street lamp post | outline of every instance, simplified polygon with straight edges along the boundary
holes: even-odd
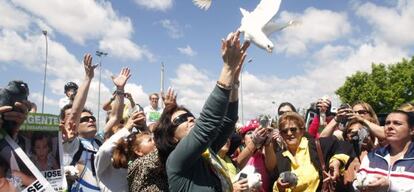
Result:
[[[240,77],[240,93],[241,109],[241,118],[242,122],[241,122],[244,126],[244,113],[243,104],[244,106],[243,97],[243,75],[244,65],[243,65],[241,70]],[[250,58],[247,62],[247,63],[251,63],[253,60],[253,58]]]
[[[160,82],[160,93],[161,95],[164,94],[164,79],[165,67],[163,62],[161,63],[161,67]],[[165,103],[163,102],[161,103],[162,107],[165,107]],[[164,101],[163,98],[162,101]]]
[[[96,54],[99,58],[99,77],[98,94],[98,99],[97,116],[97,121],[98,129],[99,131],[100,115],[100,102],[101,86],[101,79],[102,67],[101,62],[102,64],[102,57],[107,56],[108,54],[108,53],[101,51],[96,51]]]
[[[44,71],[43,86],[42,103],[42,113],[44,113],[44,105],[45,91],[46,81],[47,71],[48,55],[48,43],[47,32],[48,31],[44,30],[42,32],[45,37],[46,50],[45,53],[45,64]]]

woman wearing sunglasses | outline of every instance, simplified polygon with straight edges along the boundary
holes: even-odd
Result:
[[[319,139],[326,167],[329,167],[331,171],[326,175],[322,171],[321,164],[317,152],[315,141],[315,139],[306,132],[304,119],[298,114],[294,112],[287,112],[280,117],[278,124],[281,135],[287,146],[286,150],[276,152],[276,166],[275,170],[276,180],[273,186],[274,191],[320,191],[322,186],[323,178],[327,177],[334,181],[338,178],[340,169],[346,165],[348,161],[353,155],[352,147],[348,144],[338,140],[334,137],[321,138]],[[280,174],[287,171],[293,172],[298,178],[296,185],[286,182],[279,177]]]
[[[357,101],[351,107],[343,108],[338,109],[338,111],[335,117],[326,127],[321,133],[319,137],[325,137],[333,135],[342,135],[342,133],[334,134],[335,131],[339,133],[338,126],[341,121],[346,120],[344,121],[356,120],[364,123],[364,124],[369,130],[372,135],[379,139],[380,145],[385,139],[385,137],[383,129],[380,125],[376,114],[371,105],[365,102],[361,101]],[[342,140],[343,138],[338,137]]]
[[[246,50],[249,45],[248,43],[240,44],[239,36],[239,32],[229,34],[226,40],[223,39],[221,48],[222,58],[224,62],[222,70],[216,85],[206,102],[197,121],[189,110],[181,106],[174,105],[166,106],[154,133],[156,145],[158,149],[161,161],[165,163],[166,170],[168,177],[169,191],[232,191],[232,184],[229,177],[217,158],[217,153],[226,142],[229,137],[234,130],[238,112],[238,93],[237,84],[241,68],[246,55]]]

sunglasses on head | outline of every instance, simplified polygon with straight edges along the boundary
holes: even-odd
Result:
[[[93,116],[85,116],[80,118],[80,123],[87,122],[89,122],[90,119],[92,119],[94,123],[96,120],[97,119]]]
[[[186,113],[184,113],[180,115],[175,118],[174,119],[172,122],[174,126],[178,126],[183,123],[186,122],[187,122],[187,121],[189,117],[193,117],[194,119],[194,115],[188,112]]]
[[[292,112],[290,111],[279,111],[278,114],[280,116],[288,112]]]
[[[282,129],[278,130],[281,132],[279,133],[286,134],[287,134],[289,130],[290,130],[290,131],[293,135],[295,133],[300,129],[296,127],[292,127],[290,128]]]
[[[361,115],[364,115],[368,113],[368,111],[366,110],[357,110],[359,111],[354,111],[357,113]]]

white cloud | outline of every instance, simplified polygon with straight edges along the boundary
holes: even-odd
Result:
[[[195,66],[191,64],[181,64],[176,70],[176,78],[171,79],[171,83],[172,87],[176,90],[178,96],[177,101],[180,104],[184,105],[196,113],[200,112],[203,104],[214,85],[214,81],[209,78],[205,71],[199,69]]]
[[[133,83],[127,83],[125,87],[125,92],[131,93],[135,102],[143,107],[149,105],[148,94],[143,90],[143,86],[142,85],[138,85]]]
[[[16,7],[14,8],[20,8],[26,11],[35,17],[39,17],[44,23],[54,29],[58,32],[69,37],[77,43],[83,45],[88,40],[100,40],[100,49],[111,52],[111,56],[133,59],[140,59],[143,55],[147,55],[149,51],[138,46],[130,39],[133,32],[134,32],[130,18],[120,16],[114,11],[110,2],[106,1],[87,1],[81,0],[67,1],[63,2],[50,0],[41,1],[29,0],[12,0]]]
[[[162,27],[166,29],[168,34],[171,38],[176,39],[183,37],[184,34],[178,22],[169,20],[170,19],[165,19],[158,22],[160,23]]]
[[[277,105],[286,101],[293,103],[296,107],[307,108],[310,103],[327,94],[336,101],[337,97],[334,93],[344,82],[347,76],[353,75],[356,71],[371,71],[371,63],[384,63],[388,64],[397,62],[408,55],[406,51],[397,47],[390,46],[384,43],[365,43],[356,47],[327,45],[312,54],[312,56],[309,60],[310,64],[303,74],[286,78],[282,78],[277,76],[257,75],[244,71],[242,75],[243,79],[242,81],[244,116],[244,121],[256,117],[259,113],[276,115],[276,106],[271,102],[274,101]],[[172,84],[178,90],[179,94],[178,102],[187,106],[196,113],[199,113],[208,95],[214,87],[215,79],[209,77],[206,72],[197,68],[193,65],[188,64],[184,64],[179,66],[176,73],[177,77],[172,79]],[[241,117],[241,104],[238,109]],[[334,105],[339,105],[339,103],[334,103]],[[181,75],[183,74],[192,74],[190,75]]]
[[[30,17],[25,13],[17,9],[12,5],[11,5],[9,1],[4,0],[0,0],[0,28],[6,28],[12,30],[19,30],[17,31],[25,30],[29,27],[30,21]]]
[[[314,44],[326,43],[334,41],[346,35],[351,32],[351,26],[345,13],[340,13],[327,10],[321,10],[311,7],[305,10],[303,14],[286,12],[287,11],[282,12],[278,21],[278,22],[283,23],[287,22],[291,20],[296,20],[300,21],[300,24],[287,28],[281,32],[281,35],[276,37],[275,50],[278,52],[285,52],[288,54],[302,54],[308,50],[308,47]]]
[[[173,4],[173,0],[134,0],[135,3],[140,6],[144,7],[148,9],[158,10],[165,11],[171,8]]]
[[[369,2],[359,5],[359,4],[355,6],[357,16],[358,15],[365,19],[371,25],[373,29],[372,33],[380,39],[383,40],[392,45],[398,45],[409,46],[414,44],[414,37],[411,32],[414,31],[414,27],[413,23],[414,19],[414,1],[410,0],[400,0],[395,7],[389,7],[379,6]]]
[[[141,59],[144,57],[148,60],[152,62],[155,61],[155,57],[149,50],[144,47],[141,47],[135,44],[131,41],[127,39],[123,38],[117,39],[119,38],[105,38],[99,42],[99,46],[101,50],[103,50],[108,51],[111,55],[115,55],[122,58]]]
[[[198,53],[196,52],[188,45],[186,47],[180,48],[181,47],[177,48],[179,52],[185,55],[190,56],[194,56]]]

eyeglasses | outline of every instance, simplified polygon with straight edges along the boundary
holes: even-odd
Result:
[[[292,134],[293,134],[297,132],[297,131],[300,129],[296,127],[292,127],[290,128],[282,129],[278,130],[281,131],[279,132],[283,134],[287,134],[289,130]]]
[[[150,100],[158,100],[160,98],[150,98]]]
[[[85,116],[80,118],[80,123],[87,122],[91,119],[92,119],[94,123],[96,120],[97,119],[93,116]]]
[[[366,110],[357,110],[359,111],[354,111],[357,113],[361,115],[364,115],[368,113],[368,111]]]
[[[284,114],[285,113],[290,112],[292,111],[279,111],[278,114],[280,116]]]
[[[176,127],[185,122],[187,122],[187,121],[189,117],[193,117],[194,119],[194,115],[188,112],[186,113],[184,113],[180,115],[175,118],[174,119],[172,122],[173,125],[176,126]]]

